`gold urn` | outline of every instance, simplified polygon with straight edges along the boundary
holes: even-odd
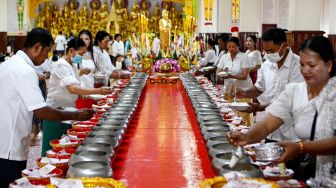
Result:
[[[160,71],[163,73],[168,73],[172,72],[173,68],[171,63],[162,63],[160,66]]]

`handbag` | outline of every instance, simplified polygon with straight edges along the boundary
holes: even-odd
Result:
[[[293,178],[298,179],[305,182],[307,180],[310,178],[314,178],[315,177],[316,167],[316,155],[308,154],[299,154],[294,160],[289,162],[288,166],[291,166],[294,171],[294,175]],[[311,130],[310,141],[313,141],[315,136],[316,123],[318,114],[317,111],[314,116],[314,118]]]

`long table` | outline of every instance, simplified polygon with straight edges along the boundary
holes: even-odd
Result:
[[[139,104],[116,155],[113,164],[114,178],[125,181],[129,187],[144,188],[154,187],[165,188],[196,188],[202,179],[215,177],[215,173],[211,166],[211,160],[209,159],[205,143],[202,137],[194,111],[184,88],[180,81],[176,84],[153,84],[147,83],[140,100]]]

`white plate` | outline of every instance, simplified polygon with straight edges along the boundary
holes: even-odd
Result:
[[[204,67],[199,70],[202,71],[208,71],[212,69],[214,69],[214,67],[212,66],[206,66],[208,67]]]
[[[234,103],[230,103],[229,106],[231,109],[240,111],[247,110],[249,108],[249,104],[245,102],[232,102]]]
[[[95,100],[100,100],[107,97],[105,96],[107,95],[94,94],[93,95],[89,95],[89,97]]]
[[[217,74],[219,77],[224,77],[229,75],[229,73],[224,71],[221,72]]]

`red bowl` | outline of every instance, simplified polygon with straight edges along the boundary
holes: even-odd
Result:
[[[67,132],[67,134],[72,135],[79,137],[84,137],[84,138],[89,134],[92,129],[90,128],[71,128],[73,129],[68,129]]]
[[[56,168],[51,172],[52,176],[48,177],[33,177],[27,176],[27,174],[22,173],[22,177],[27,177],[31,183],[32,180],[33,181],[45,181],[43,180],[50,182],[50,177],[56,177],[60,178],[63,177],[63,170],[59,168]]]
[[[33,185],[38,186],[45,186],[50,184],[50,180],[43,179],[35,180],[30,180],[29,178],[29,182]],[[15,186],[16,186],[18,185],[14,182],[15,183],[11,183],[9,186],[9,188],[11,188]]]
[[[79,146],[81,142],[79,140],[71,139],[70,140],[71,142],[75,142],[74,143],[65,145],[61,144],[59,144],[59,139],[54,139],[56,140],[51,140],[50,143],[51,147],[54,149],[62,148],[75,149]],[[77,140],[77,144],[76,142]]]
[[[48,154],[48,152],[46,152],[46,156],[50,158],[65,159],[69,159],[73,153],[75,153],[76,150],[74,149],[60,148],[56,148],[58,149],[52,149],[51,151],[55,152],[57,154]],[[67,154],[63,155],[58,154],[62,151],[64,150]]]

